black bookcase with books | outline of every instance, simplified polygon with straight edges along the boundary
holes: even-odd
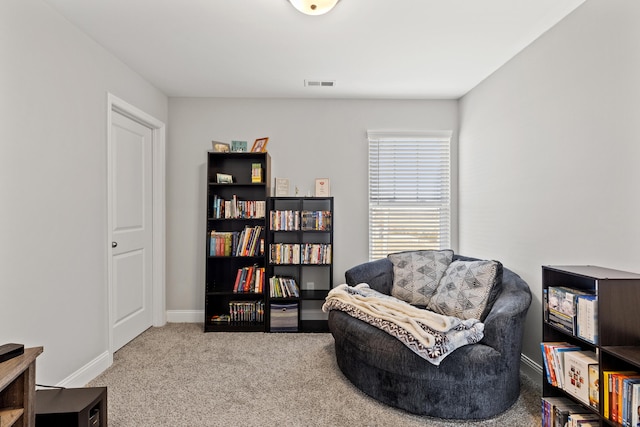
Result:
[[[640,386],[633,387],[635,375],[640,377],[640,274],[600,267],[584,265],[580,266],[542,266],[543,315],[542,336],[543,373],[542,404],[543,426],[554,421],[553,416],[544,414],[547,406],[552,414],[557,402],[556,416],[573,412],[572,418],[596,418],[595,425],[608,426],[637,425],[640,400]],[[573,345],[575,351],[585,353],[584,357],[575,353],[556,349]]]
[[[333,286],[333,258],[334,202],[333,197],[270,197],[267,201],[268,220],[267,225],[267,277],[269,281],[269,293],[267,297],[267,330],[274,332],[282,331],[323,332],[328,331],[326,316],[320,309],[329,291]]]
[[[269,193],[270,171],[270,157],[268,153],[238,152],[225,153],[209,152],[207,164],[205,291],[204,332],[221,331],[266,331],[265,311],[265,256],[266,200]]]

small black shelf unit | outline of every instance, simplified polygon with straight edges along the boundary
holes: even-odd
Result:
[[[599,384],[603,384],[603,371],[620,370],[630,370],[640,372],[640,315],[638,309],[640,305],[640,274],[633,273],[602,267],[587,265],[576,266],[542,266],[542,284],[544,296],[550,286],[564,286],[597,295],[597,330],[598,342],[594,344],[578,337],[548,322],[545,317],[545,309],[543,305],[543,342],[565,341],[578,346],[583,350],[589,350],[598,354]],[[561,389],[551,385],[543,374],[542,396],[566,396],[579,403],[589,410],[599,415],[601,426],[623,426],[606,417],[603,410],[604,394],[604,387],[599,387],[599,407],[595,409],[583,404]]]
[[[267,309],[270,314],[273,304],[298,304],[298,321],[297,330],[301,332],[328,332],[326,316],[320,309],[328,293],[333,287],[333,263],[334,251],[333,238],[335,226],[334,205],[334,197],[270,197],[267,201],[267,270],[267,280],[274,276],[294,279],[299,289],[299,297],[273,297],[267,294]],[[278,259],[276,253],[288,252],[280,245],[286,245],[296,253],[293,260]],[[274,225],[274,215],[290,215],[288,224]],[[267,329],[270,329],[270,315],[267,320]],[[311,252],[316,254],[314,258],[309,258]]]
[[[223,331],[266,331],[264,311],[266,301],[264,287],[262,292],[233,292],[238,270],[247,267],[265,268],[264,246],[266,201],[270,191],[270,157],[268,153],[236,152],[226,153],[208,152],[207,171],[206,241],[205,264],[205,303],[204,332]],[[254,243],[254,252],[250,255],[237,255],[229,252],[235,233],[236,239],[247,228],[260,231]],[[220,183],[218,174],[230,175],[233,180],[229,183]],[[224,235],[228,235],[227,253],[224,249]],[[212,232],[216,233],[216,237],[212,237]],[[260,178],[251,177],[257,174]],[[212,251],[212,244],[216,246]]]

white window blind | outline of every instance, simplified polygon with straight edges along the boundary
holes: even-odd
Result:
[[[369,260],[385,258],[390,253],[407,250],[424,249],[443,249],[450,248],[451,240],[451,167],[450,156],[451,132],[414,132],[410,133],[390,132],[369,132],[368,133],[369,147]]]

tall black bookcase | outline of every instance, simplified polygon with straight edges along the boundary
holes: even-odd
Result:
[[[267,280],[274,277],[294,279],[299,291],[298,296],[289,295],[277,296],[272,292],[267,296],[267,310],[269,314],[277,311],[279,306],[288,305],[297,308],[297,326],[290,329],[302,332],[324,332],[328,330],[326,316],[321,311],[322,303],[333,286],[333,259],[334,255],[333,234],[335,225],[333,197],[270,197],[267,201],[267,243],[266,247],[267,269]],[[273,316],[267,316],[267,330],[276,330]]]
[[[599,402],[596,408],[582,403],[561,389],[550,384],[543,372],[542,397],[565,396],[583,405],[585,410],[598,414],[601,426],[622,426],[622,423],[613,422],[604,411],[604,371],[633,371],[640,372],[640,315],[638,311],[640,304],[640,275],[633,273],[595,266],[581,265],[577,266],[542,266],[542,286],[545,299],[550,286],[556,287],[563,286],[596,295],[597,331],[597,342],[593,343],[583,339],[550,322],[547,316],[547,300],[543,308],[542,342],[566,342],[597,354],[598,364]]]
[[[207,193],[205,281],[205,307],[204,332],[219,331],[266,331],[266,319],[264,312],[266,302],[264,285],[262,291],[254,286],[248,289],[235,290],[239,270],[253,267],[255,271],[260,268],[265,268],[264,240],[266,225],[266,200],[269,194],[270,172],[270,157],[268,153],[236,152],[227,153],[209,152],[207,164]],[[255,236],[254,240],[249,240],[244,251],[240,250],[243,244],[243,230],[245,237],[251,231]]]

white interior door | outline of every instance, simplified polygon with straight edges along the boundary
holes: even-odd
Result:
[[[112,352],[117,350],[151,326],[153,321],[153,163],[153,133],[152,129],[113,110],[111,117],[110,147],[111,165],[110,175],[111,243],[111,297],[110,306],[113,331]]]

